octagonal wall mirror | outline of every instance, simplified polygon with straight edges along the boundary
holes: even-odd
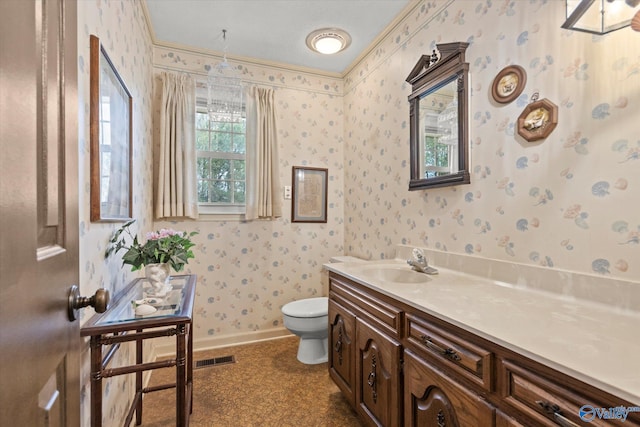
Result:
[[[410,104],[410,177],[409,190],[414,190],[470,183],[468,139],[468,105],[469,65],[465,61],[465,53],[468,43],[458,42],[437,45],[432,55],[423,55],[405,80],[412,85],[412,94],[408,97]]]

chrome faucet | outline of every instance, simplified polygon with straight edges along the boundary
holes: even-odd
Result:
[[[413,258],[406,261],[411,266],[413,270],[423,273],[432,275],[434,274],[438,274],[438,270],[434,268],[429,266],[422,250],[418,248],[414,248],[412,252]]]

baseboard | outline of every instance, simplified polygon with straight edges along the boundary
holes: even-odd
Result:
[[[294,336],[288,329],[283,327],[260,331],[254,331],[245,333],[224,335],[213,337],[209,337],[202,339],[194,339],[194,352],[198,351],[207,350],[245,344],[274,339],[283,338]],[[170,343],[155,346],[156,357],[162,357],[175,355],[175,339]]]

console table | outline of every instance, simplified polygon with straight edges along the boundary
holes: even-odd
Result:
[[[81,329],[81,336],[90,336],[91,362],[91,427],[102,427],[102,380],[113,376],[135,373],[136,393],[124,424],[129,427],[135,412],[137,425],[142,424],[142,397],[145,393],[172,388],[176,388],[176,427],[188,426],[190,414],[192,410],[193,357],[192,316],[196,282],[196,275],[178,275],[170,277],[171,290],[160,296],[156,296],[149,282],[144,278],[136,279],[127,286],[104,313],[94,315]],[[143,363],[143,340],[176,335],[175,357],[168,360]],[[176,367],[176,383],[145,388],[142,387],[142,375],[143,371],[171,367]],[[107,368],[122,342],[136,341],[136,360],[134,365],[121,367]],[[136,315],[133,301],[148,300],[157,311],[146,315]]]

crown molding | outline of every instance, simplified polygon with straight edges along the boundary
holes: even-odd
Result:
[[[344,74],[340,73],[332,72],[306,67],[293,65],[291,64],[265,60],[226,53],[226,55],[222,52],[214,50],[198,48],[181,44],[161,41],[157,41],[153,43],[155,47],[173,49],[204,56],[221,59],[226,57],[229,62],[233,62],[259,66],[262,66],[289,72],[298,72],[325,78],[329,78],[342,80]]]
[[[347,76],[352,71],[386,39],[408,16],[412,14],[414,10],[424,2],[421,0],[411,0],[405,7],[383,30],[371,43],[368,47],[364,49],[356,59],[344,70],[340,73],[343,78]]]

